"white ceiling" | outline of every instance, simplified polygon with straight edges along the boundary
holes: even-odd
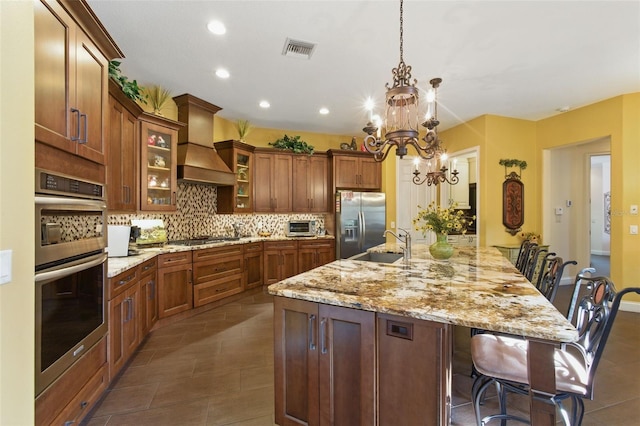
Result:
[[[126,56],[121,66],[124,75],[143,84],[159,84],[171,90],[173,96],[188,93],[224,108],[217,114],[228,119],[248,119],[256,126],[282,129],[363,136],[361,129],[369,117],[363,106],[368,96],[376,102],[376,113],[383,113],[385,84],[393,81],[391,71],[399,62],[399,0],[340,1],[318,0],[279,1],[87,0]],[[424,91],[432,77],[444,78],[439,91],[439,116],[442,130],[484,114],[492,114],[534,120],[556,115],[560,107],[576,108],[618,95],[640,91],[640,1],[404,1],[404,58]],[[281,53],[287,37],[318,44],[311,60],[284,57]],[[224,21],[227,34],[218,37],[207,31],[207,23],[213,19]],[[224,81],[213,75],[217,67],[227,68],[232,76]],[[257,106],[264,98],[272,104],[268,111]],[[331,110],[325,117],[317,112],[323,105]]]

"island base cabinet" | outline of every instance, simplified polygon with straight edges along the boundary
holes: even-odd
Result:
[[[291,299],[276,297],[274,301],[275,352],[275,418],[278,425],[375,424],[375,313]]]
[[[413,425],[449,425],[451,409],[451,386],[450,355],[452,351],[452,325],[445,324],[378,313],[377,318],[378,395],[378,413],[380,425],[402,424]]]

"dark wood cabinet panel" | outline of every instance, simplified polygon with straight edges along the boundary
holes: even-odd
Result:
[[[139,204],[137,172],[139,165],[139,127],[138,116],[142,113],[142,109],[134,102],[125,96],[117,84],[110,79],[109,84],[109,125],[107,129],[107,159],[107,203],[110,211],[118,211],[135,212]]]
[[[329,154],[332,159],[332,167],[333,189],[353,189],[380,190],[382,185],[382,172],[381,163],[375,161],[372,155],[367,153],[329,150]]]
[[[377,314],[378,363],[379,367],[378,378],[379,424],[394,424],[400,417],[407,424],[448,424],[451,411],[451,403],[446,396],[451,394],[451,371],[447,366],[451,365],[449,359],[452,352],[452,325],[384,314]]]
[[[275,416],[277,424],[375,424],[375,313],[314,303],[299,300],[276,297],[274,301],[275,371]]]
[[[137,282],[120,294],[109,301],[109,355],[110,377],[112,379],[117,375],[137,347],[140,341],[139,330],[139,319],[140,291],[139,283]]]
[[[57,380],[37,397],[35,401],[35,425],[50,425],[78,424],[100,398],[107,387],[109,382],[109,370],[107,362],[107,339],[103,338],[91,348]]]
[[[193,277],[194,307],[198,307],[243,291],[244,271],[244,254],[242,244],[224,247],[196,250],[193,255]]]
[[[264,281],[263,246],[262,241],[257,243],[249,243],[244,245],[244,256],[245,278],[244,282],[245,284],[245,289],[248,289],[262,286]]]
[[[297,241],[281,241],[277,242],[264,242],[264,284],[269,285],[297,274],[298,272],[298,245]]]
[[[53,1],[37,1],[34,6],[35,92],[35,140],[82,157],[99,164],[105,164],[106,148],[105,130],[107,121],[108,99],[108,59],[123,56],[91,12],[83,2]],[[81,26],[78,22],[94,24]]]
[[[254,200],[254,210],[257,212],[292,212],[292,183],[291,185],[293,163],[291,155],[257,151],[254,153],[255,169]]]
[[[164,318],[193,308],[192,261],[191,250],[182,252],[171,253],[158,256],[158,301],[159,319]]]
[[[158,313],[157,269],[157,259],[155,258],[141,264],[140,268],[140,327],[141,331],[140,336],[141,341],[151,330],[159,318]]]
[[[335,240],[328,240],[323,240],[301,241],[298,244],[298,261],[299,273],[307,271],[335,260]]]
[[[293,176],[292,180],[293,190],[293,195],[292,199],[294,212],[306,212],[319,213],[328,211],[329,196],[328,193],[328,160],[326,154],[314,154],[310,156],[306,155],[297,155],[293,156]]]

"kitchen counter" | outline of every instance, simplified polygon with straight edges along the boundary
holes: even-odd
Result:
[[[427,423],[445,425],[450,421],[452,350],[452,325],[459,325],[522,336],[528,339],[529,358],[536,361],[529,363],[531,425],[555,425],[556,407],[544,396],[555,392],[554,349],[559,343],[577,341],[577,330],[496,248],[457,247],[453,257],[444,261],[433,260],[425,244],[413,244],[411,261],[405,262],[402,258],[392,263],[380,263],[352,260],[338,260],[267,287],[275,299],[276,419],[284,422],[290,401],[296,402],[297,389],[305,389],[307,379],[288,372],[286,359],[302,355],[319,362],[321,373],[309,373],[327,389],[354,384],[348,395],[321,397],[321,416],[331,415],[347,399],[357,398],[362,406],[374,408],[362,414],[370,420],[377,415],[411,423],[410,415],[430,404]],[[372,351],[377,361],[362,357],[342,369],[348,371],[361,365],[369,366],[348,382],[339,382],[331,361],[355,353],[361,356]],[[413,370],[411,380],[432,397],[408,401],[396,397],[403,384],[393,378],[406,373],[403,366]],[[413,330],[440,328],[441,332],[418,338],[412,349],[397,342],[413,340]],[[375,253],[402,253],[399,245],[390,242],[368,250]],[[310,349],[287,352],[294,342],[305,344]],[[426,362],[435,369],[430,374],[417,375]],[[376,326],[366,325],[367,311],[374,313]],[[337,309],[348,322],[332,319],[331,314]],[[360,330],[345,339],[344,328]],[[316,351],[315,341],[320,341],[322,351]],[[377,393],[386,395],[378,399],[371,397]],[[331,342],[343,338],[335,348]],[[317,310],[308,306],[310,302],[318,305]],[[370,345],[359,349],[360,341]],[[312,395],[314,384],[305,395]],[[341,334],[334,335],[337,326]]]
[[[407,266],[402,259],[390,264],[345,260],[339,260],[269,286],[269,294],[333,305],[391,314],[560,342],[570,342],[577,339],[577,331],[552,304],[536,290],[496,248],[457,247],[453,257],[445,261],[437,261],[430,256],[427,245],[414,244],[412,248],[412,258]],[[388,243],[373,248],[368,251],[402,253],[398,244]]]
[[[226,241],[222,241],[204,244],[187,246],[167,244],[161,247],[155,247],[138,249],[140,254],[124,257],[114,257],[108,259],[108,278],[113,277],[154,257],[162,254],[196,250],[209,248],[268,241],[283,241],[290,240],[305,241],[321,239],[334,239],[334,236],[310,237],[299,237],[291,238],[283,236],[272,236],[268,237],[243,237],[238,240]]]

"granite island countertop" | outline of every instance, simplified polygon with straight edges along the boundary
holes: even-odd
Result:
[[[558,342],[569,342],[577,340],[577,331],[572,325],[495,247],[457,247],[453,257],[445,261],[437,261],[430,256],[427,244],[414,244],[412,248],[412,258],[407,265],[402,259],[390,264],[350,260],[338,260],[271,285],[267,289],[272,295],[305,300],[319,303],[397,315],[512,334],[525,337]],[[388,243],[369,249],[370,252],[401,252],[399,245]]]

